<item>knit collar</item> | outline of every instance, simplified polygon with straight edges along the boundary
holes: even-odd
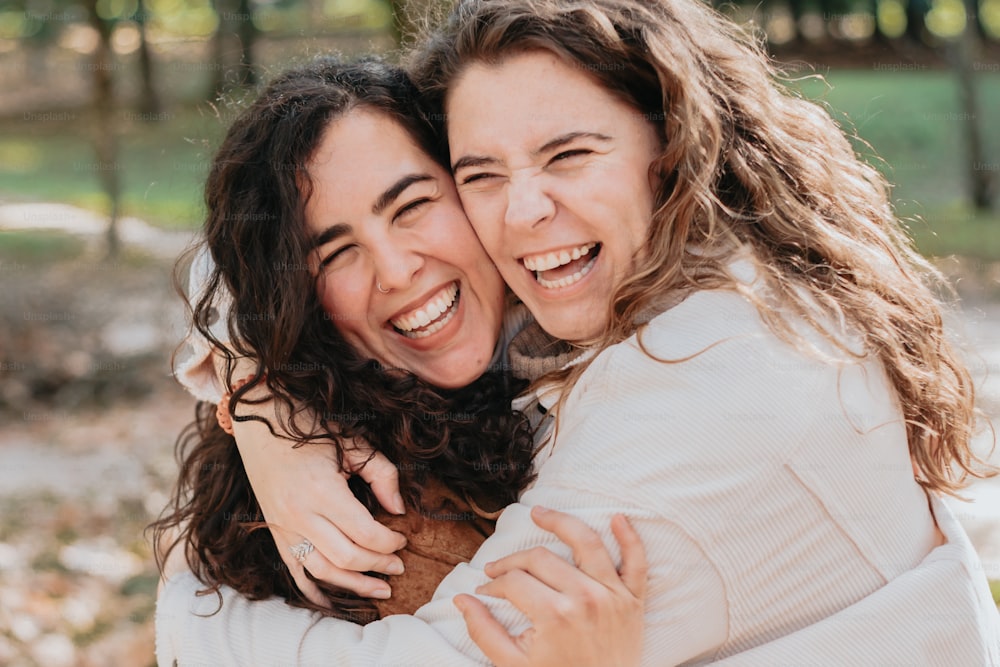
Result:
[[[532,382],[551,372],[559,370],[581,355],[585,350],[560,339],[555,338],[545,332],[537,322],[532,321],[519,332],[511,341],[508,348],[509,361],[514,376]]]
[[[508,347],[508,356],[512,372],[515,377],[533,382],[547,374],[587,360],[598,351],[593,348],[584,348],[575,346],[564,340],[558,339],[545,332],[537,322],[533,320],[513,337]],[[638,324],[643,325],[683,301],[690,292],[685,291],[660,299],[640,313],[636,320]]]

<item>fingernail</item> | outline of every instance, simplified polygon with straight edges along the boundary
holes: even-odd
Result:
[[[550,510],[544,507],[540,506],[533,506],[533,511],[537,513],[535,514],[542,515],[547,514]]]
[[[387,588],[377,588],[372,591],[370,598],[371,597],[378,599],[389,599],[391,596],[391,589]]]
[[[393,500],[394,507],[397,514],[405,514],[405,505],[401,494],[396,493]]]
[[[400,561],[396,561],[391,563],[386,567],[385,572],[391,575],[400,575],[404,573],[405,569],[403,563]]]
[[[465,599],[461,596],[457,596],[453,598],[453,602],[460,612],[464,614],[466,611],[466,607],[467,603]]]

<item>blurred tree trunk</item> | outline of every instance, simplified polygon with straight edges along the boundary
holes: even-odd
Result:
[[[926,16],[931,8],[931,0],[907,0],[905,13],[907,21],[905,33],[914,43],[927,46]]]
[[[879,8],[880,4],[879,0],[865,0],[864,8],[871,16],[874,23],[874,31],[871,38],[873,42],[883,45],[887,44],[889,40],[886,35],[882,32],[878,19],[879,15]]]
[[[251,86],[257,83],[257,77],[255,69],[254,46],[259,35],[259,31],[253,21],[252,13],[251,0],[239,0],[238,7],[239,22],[238,37],[240,41],[241,55],[239,66],[238,80],[242,86]]]
[[[802,34],[802,21],[807,11],[806,3],[802,0],[788,0],[788,6],[791,13],[794,27],[794,33],[793,40],[798,43],[804,41],[804,37]]]
[[[966,29],[966,33],[959,39],[951,41],[946,47],[946,53],[958,81],[960,104],[962,111],[962,125],[968,163],[967,170],[967,184],[971,201],[977,210],[985,211],[991,208],[993,203],[993,191],[995,184],[992,171],[986,167],[986,160],[983,149],[982,118],[980,112],[979,97],[974,67],[981,50],[979,35],[975,27],[970,25]]]
[[[222,92],[225,82],[225,74],[228,69],[225,59],[227,35],[229,31],[229,13],[226,0],[214,0],[212,4],[218,16],[218,25],[210,41],[211,75],[208,88],[206,92],[206,100],[213,101]]]
[[[155,86],[151,51],[147,38],[146,22],[148,17],[145,0],[137,0],[136,20],[139,33],[139,61],[141,80],[141,87],[140,98],[138,107],[141,115],[150,119],[160,113],[162,107],[161,102]]]
[[[120,202],[120,187],[117,138],[115,132],[115,120],[113,116],[115,109],[113,72],[114,68],[114,59],[111,41],[113,25],[99,16],[97,12],[97,0],[85,0],[89,24],[96,30],[99,38],[92,65],[93,71],[95,126],[95,149],[97,160],[96,169],[103,188],[110,201],[110,215],[106,236],[108,257],[113,258],[119,254],[120,242],[118,231],[118,221]]]
[[[254,48],[259,36],[259,32],[252,19],[252,8],[250,0],[214,0],[214,6],[219,18],[218,28],[213,36],[210,51],[215,65],[208,98],[212,99],[222,93],[228,81],[240,86],[253,86],[257,81],[254,52]],[[234,54],[239,53],[239,61],[235,62]]]
[[[147,11],[144,0],[137,0],[136,22],[139,34],[139,62],[141,81],[140,99],[138,107],[141,114],[148,116],[154,116],[161,111],[161,102],[155,86],[151,50],[147,38],[146,24],[147,18]]]
[[[965,155],[969,161],[967,173],[970,199],[977,211],[986,211],[992,208],[995,183],[993,171],[986,168],[986,156],[983,150],[983,121],[974,66],[980,52],[979,35],[974,26],[967,26],[964,38],[956,40],[949,48],[953,49],[952,62],[958,76],[958,88],[964,122]]]

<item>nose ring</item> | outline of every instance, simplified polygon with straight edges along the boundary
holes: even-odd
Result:
[[[377,278],[376,282],[376,285],[379,292],[384,294],[388,294],[391,290],[389,289],[384,289],[381,284],[379,280]]]

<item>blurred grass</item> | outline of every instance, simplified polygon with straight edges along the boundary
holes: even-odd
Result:
[[[16,265],[26,262],[32,264],[40,262],[60,261],[77,257],[81,254],[84,244],[80,239],[60,232],[37,230],[0,231],[0,268],[5,264]]]
[[[203,210],[202,189],[213,151],[225,129],[226,121],[215,116],[213,109],[205,108],[187,108],[166,112],[154,121],[135,120],[133,114],[122,112],[117,126],[120,146],[120,161],[110,165],[97,162],[86,129],[90,120],[83,114],[70,112],[50,114],[55,120],[31,122],[16,118],[0,121],[0,198],[33,201],[63,202],[106,213],[109,205],[100,185],[101,171],[116,170],[121,180],[123,215],[139,217],[165,228],[192,228],[200,225]]]
[[[1000,213],[972,213],[966,205],[962,123],[955,78],[947,71],[895,72],[836,70],[826,73],[826,83],[809,78],[796,83],[808,96],[828,104],[834,115],[872,147],[857,146],[894,184],[893,197],[920,249],[929,256],[958,254],[987,260],[1000,259]],[[55,113],[41,119],[14,118],[0,121],[0,199],[39,200],[65,202],[104,212],[108,206],[98,184],[102,169],[117,169],[124,185],[123,212],[171,229],[199,227],[203,213],[202,187],[213,152],[233,114],[225,109],[221,114],[206,105],[171,109],[152,122],[143,122],[122,110],[118,127],[122,152],[119,165],[96,164],[85,129],[89,121],[83,113]],[[1000,167],[1000,73],[979,73],[980,106],[987,164]]]
[[[910,204],[899,206],[898,210],[917,248],[927,257],[945,257],[953,255],[991,262],[1000,260],[1000,212],[974,212],[958,207],[932,209]]]
[[[992,593],[994,601],[1000,606],[1000,580],[992,580],[988,582]]]
[[[840,113],[848,119],[862,139],[868,142],[886,164],[872,160],[896,186],[893,197],[899,202],[919,201],[929,209],[952,209],[964,202],[967,159],[964,154],[963,130],[966,122],[958,101],[959,93],[955,77],[948,71],[894,72],[835,70],[826,74],[827,85],[815,80],[802,81],[799,86],[807,96],[826,102],[832,108],[835,119]],[[981,74],[978,79],[980,121],[983,132],[983,152],[988,163],[1000,163],[1000,74]],[[872,150],[858,145],[860,153],[870,155]]]

